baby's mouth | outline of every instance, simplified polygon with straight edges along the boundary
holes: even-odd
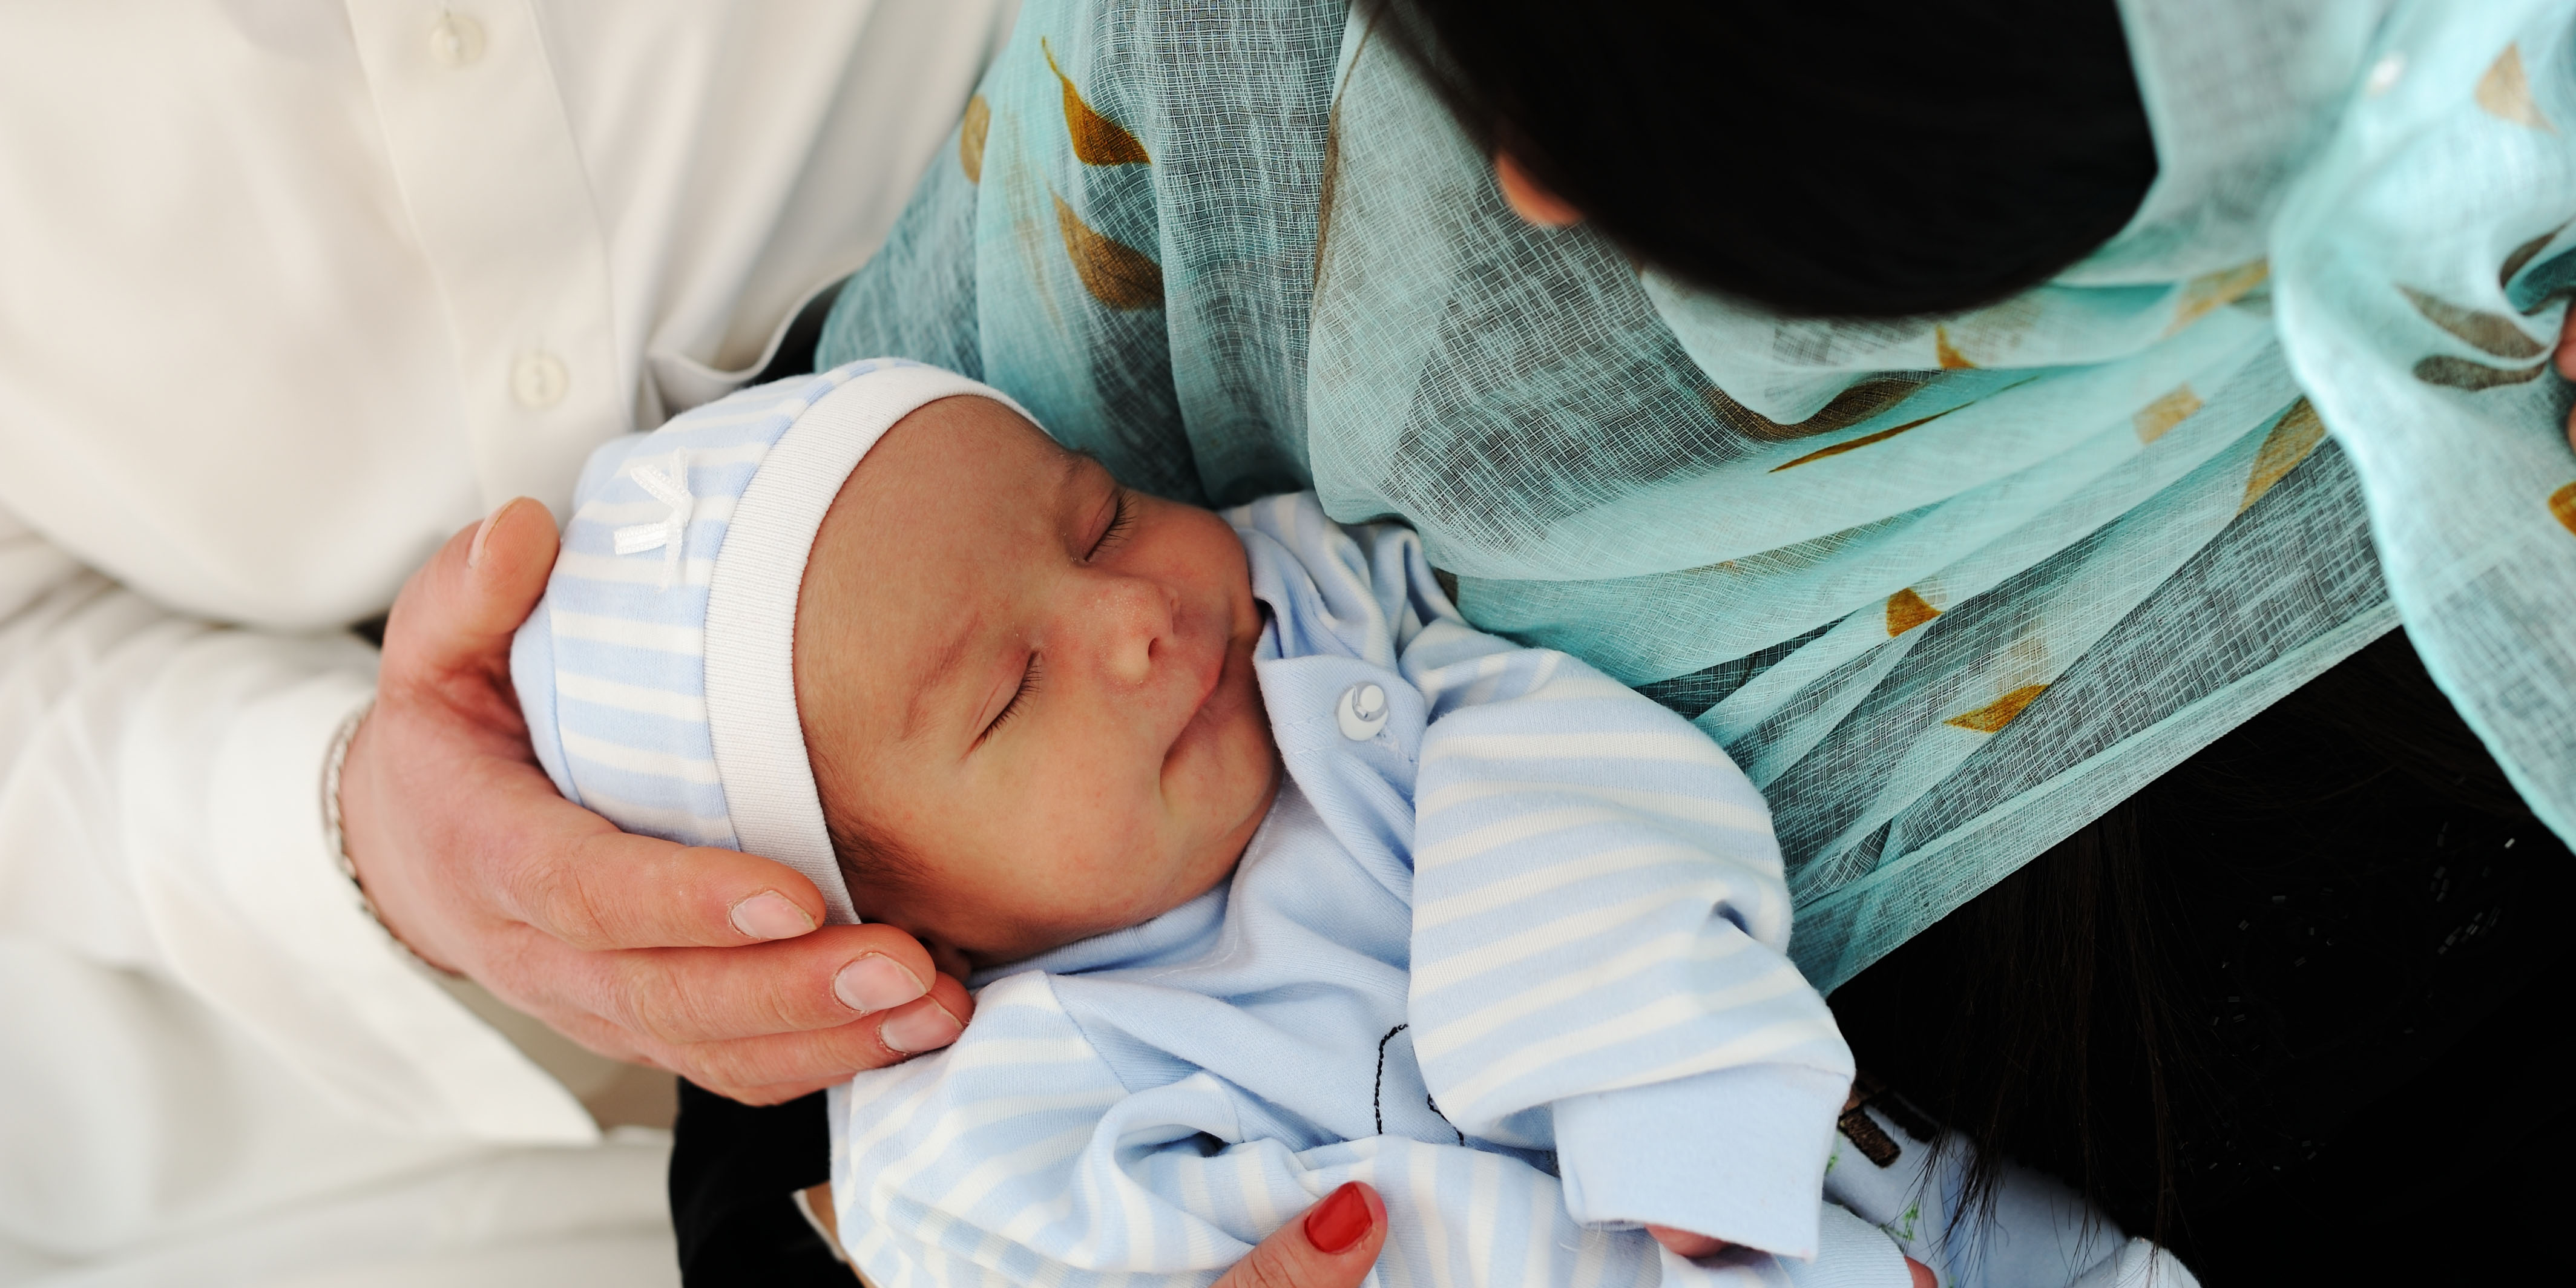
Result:
[[[1235,649],[1230,641],[1220,641],[1196,680],[1199,688],[1186,719],[1176,731],[1165,757],[1166,765],[1222,712],[1215,710],[1223,705],[1218,699],[1229,670],[1238,665],[1249,665],[1249,649]],[[1242,653],[1242,660],[1238,663],[1236,655]]]

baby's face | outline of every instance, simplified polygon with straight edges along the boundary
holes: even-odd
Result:
[[[827,815],[857,820],[912,859],[913,875],[852,890],[860,914],[919,935],[949,970],[1000,963],[1151,918],[1209,890],[1229,873],[1271,802],[1279,772],[1251,665],[1260,622],[1240,541],[1215,514],[1121,489],[1097,462],[1064,450],[1002,404],[958,396],[923,406],[892,428],[847,480],[818,532],[800,595],[794,642],[795,684],[804,731]]]

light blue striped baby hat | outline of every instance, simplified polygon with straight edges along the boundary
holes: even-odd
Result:
[[[889,427],[927,402],[960,394],[986,397],[1020,410],[1007,396],[967,377],[909,361],[874,358],[745,390],[597,448],[584,468],[547,591],[514,640],[511,672],[539,762],[564,795],[627,830],[688,844],[733,848],[788,864],[821,889],[832,922],[858,921],[828,836],[794,701],[792,646],[798,593],[813,538],[845,479]]]

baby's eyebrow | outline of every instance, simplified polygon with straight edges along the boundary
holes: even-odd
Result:
[[[1059,477],[1057,492],[1059,500],[1072,494],[1082,477],[1086,465],[1099,463],[1098,457],[1089,449],[1068,449],[1065,466]]]

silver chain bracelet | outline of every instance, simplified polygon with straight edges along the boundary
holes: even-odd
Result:
[[[343,767],[358,730],[371,711],[373,703],[369,701],[348,716],[339,726],[329,747],[322,778],[322,813],[327,844],[343,875],[348,879],[361,907],[390,937],[393,932],[366,891],[355,863],[345,843],[340,797]]]
[[[453,979],[464,977],[421,956],[393,930],[367,892],[346,844],[340,802],[340,791],[344,764],[359,728],[372,711],[372,699],[345,719],[338,728],[328,750],[322,778],[322,813],[327,843],[343,875],[349,880],[360,907],[401,953],[423,969]]]

